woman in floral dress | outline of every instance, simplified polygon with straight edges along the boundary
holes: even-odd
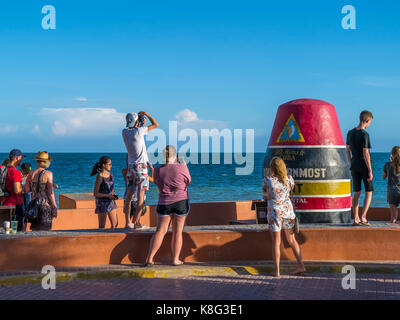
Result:
[[[264,197],[268,202],[268,212],[267,217],[272,239],[272,250],[275,267],[275,271],[274,275],[279,278],[280,274],[279,268],[280,260],[281,231],[283,228],[287,240],[296,258],[298,265],[297,269],[291,274],[293,275],[303,273],[306,271],[302,258],[300,248],[295,238],[294,225],[295,227],[295,215],[290,197],[290,194],[294,187],[294,181],[292,177],[287,175],[286,165],[282,159],[278,157],[274,157],[270,163],[270,176],[264,177],[263,184]]]

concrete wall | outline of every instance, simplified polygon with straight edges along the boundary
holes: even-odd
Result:
[[[251,210],[252,201],[227,201],[225,202],[215,202],[191,203],[189,215],[186,221],[186,225],[190,226],[205,225],[227,225],[233,220],[243,220],[256,219],[255,211]],[[97,215],[94,213],[95,207],[94,197],[89,194],[61,194],[59,200],[59,204],[60,208],[58,218],[53,221],[53,230],[86,229],[93,229],[98,227]],[[141,219],[142,224],[153,227],[157,225],[157,221],[156,206],[147,206],[147,212]],[[119,199],[117,202],[118,227],[125,227],[125,216],[123,212],[123,200]],[[106,227],[111,227],[108,220]]]
[[[102,232],[97,234],[44,236],[40,237],[26,237],[1,239],[2,249],[0,253],[0,270],[18,270],[35,269],[39,270],[45,265],[49,264],[58,267],[116,264],[143,263],[147,254],[152,232],[114,233]],[[367,228],[363,229],[355,227],[351,228],[308,229],[301,231],[296,237],[300,244],[304,260],[337,261],[400,261],[400,230],[394,229],[377,229]],[[194,231],[184,232],[183,246],[181,257],[184,261],[189,262],[272,260],[270,232],[266,231],[243,230],[235,231],[212,230],[208,231]],[[171,233],[168,233],[160,250],[155,257],[155,262],[171,263],[170,242]],[[292,251],[284,240],[281,246],[281,260],[295,260]]]

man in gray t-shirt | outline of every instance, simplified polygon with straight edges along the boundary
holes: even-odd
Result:
[[[124,203],[124,211],[126,218],[126,228],[142,229],[146,228],[140,224],[140,220],[142,213],[144,203],[145,193],[149,188],[148,165],[149,161],[146,148],[144,137],[148,132],[158,127],[158,123],[146,112],[141,111],[139,114],[133,113],[128,113],[126,116],[127,128],[123,129],[122,135],[128,154],[128,170],[127,174],[128,182],[128,188]],[[132,198],[136,188],[137,188],[137,204],[135,217],[133,224],[130,219],[131,205]],[[145,125],[146,121],[146,117],[151,121],[151,125],[146,127]],[[139,120],[143,120],[142,124]]]

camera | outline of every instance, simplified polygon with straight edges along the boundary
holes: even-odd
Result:
[[[143,113],[139,113],[138,115],[138,119],[139,125],[140,127],[144,126],[145,120],[145,115]]]

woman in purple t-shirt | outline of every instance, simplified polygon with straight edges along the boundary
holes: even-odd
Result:
[[[166,160],[166,164],[153,169],[150,164],[151,174],[149,177],[150,182],[154,182],[158,186],[159,192],[159,198],[157,208],[158,222],[157,229],[151,240],[149,252],[146,261],[146,266],[150,266],[154,264],[153,258],[159,249],[166,234],[171,220],[172,220],[172,246],[173,260],[172,264],[176,266],[184,264],[179,258],[182,246],[182,233],[186,218],[189,212],[189,200],[187,188],[191,181],[191,177],[187,166],[185,162],[181,163],[177,162],[176,148],[169,145],[164,150],[164,156]]]

